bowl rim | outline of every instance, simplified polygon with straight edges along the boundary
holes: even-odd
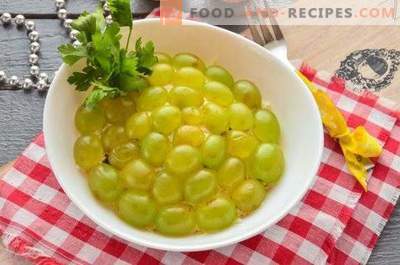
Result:
[[[300,195],[295,199],[291,200],[280,214],[271,219],[263,225],[249,228],[246,233],[233,235],[227,239],[221,240],[217,242],[209,242],[194,246],[186,245],[175,246],[162,243],[154,242],[138,237],[134,237],[121,233],[110,224],[97,217],[95,213],[85,206],[85,203],[79,199],[79,197],[69,190],[61,178],[58,177],[58,173],[52,158],[51,148],[46,148],[49,162],[56,178],[65,193],[72,202],[91,220],[110,233],[130,242],[146,247],[167,251],[177,251],[182,252],[210,250],[234,244],[247,239],[261,233],[271,226],[275,224],[290,212],[292,208],[299,203],[315,181],[322,157],[324,142],[324,135],[321,116],[319,110],[311,92],[294,70],[268,50],[241,35],[219,27],[205,23],[191,20],[183,19],[182,24],[185,26],[201,26],[228,34],[240,41],[244,42],[252,48],[263,51],[271,56],[275,63],[285,68],[298,80],[299,86],[305,90],[304,96],[309,98],[310,102],[314,103],[311,107],[321,121],[318,125],[319,136],[316,143],[318,148],[318,153],[317,158],[310,167],[310,176],[307,183],[304,183],[304,189]],[[49,136],[49,132],[50,128],[47,113],[51,112],[49,100],[55,92],[56,80],[61,70],[68,67],[64,62],[58,70],[54,79],[50,86],[44,107],[43,116],[43,128],[45,143]],[[134,25],[155,23],[160,24],[160,18],[147,18],[133,21]],[[180,237],[171,239],[179,240]],[[133,227],[131,229],[139,230]]]

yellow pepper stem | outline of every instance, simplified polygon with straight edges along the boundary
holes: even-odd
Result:
[[[296,72],[305,83],[312,93],[320,111],[323,124],[331,137],[338,140],[344,155],[348,169],[350,172],[361,185],[366,192],[367,190],[367,166],[371,164],[370,158],[379,156],[382,152],[382,148],[377,139],[370,135],[364,127],[360,126],[352,131],[349,129],[343,115],[325,92],[319,89],[299,71]]]

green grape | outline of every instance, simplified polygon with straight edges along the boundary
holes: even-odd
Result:
[[[145,190],[149,190],[152,184],[154,177],[155,173],[151,166],[145,162],[141,160],[133,160],[124,167],[121,172],[121,177],[124,181],[127,187],[136,189]]]
[[[195,89],[189,87],[181,86],[176,86],[171,89],[169,93],[169,96],[171,104],[175,105],[181,108],[189,107],[192,106],[197,107],[203,104],[203,97],[199,91]]]
[[[228,129],[229,117],[229,111],[223,108],[218,105],[211,102],[207,102],[202,108],[203,120],[204,125],[206,126],[208,130],[215,134],[220,134],[227,130]]]
[[[103,101],[101,103],[105,112],[105,115],[107,119],[110,123],[117,124],[124,124],[126,119],[133,113],[135,112],[135,105],[133,101],[132,101],[127,97],[118,97],[111,99],[107,99]]]
[[[118,213],[121,218],[128,223],[136,227],[143,228],[153,224],[157,211],[155,202],[151,198],[147,192],[135,190],[131,190],[124,193],[120,198],[118,205]]]
[[[192,107],[187,107],[183,109],[182,110],[182,118],[184,123],[191,125],[199,125],[203,120],[202,114],[200,110],[198,108]]]
[[[257,141],[255,137],[244,132],[240,131],[230,131],[227,138],[228,144],[228,153],[233,156],[243,159],[247,158],[248,157],[253,153],[257,146]]]
[[[197,147],[199,146],[203,143],[204,139],[204,134],[200,127],[196,126],[188,125],[184,125],[177,130],[174,136],[174,144],[177,145],[181,145],[185,144],[195,146],[193,147]]]
[[[109,161],[111,165],[118,169],[122,169],[127,163],[134,159],[140,158],[139,157],[139,149],[136,144],[128,142],[128,143],[123,144],[113,148],[108,158]]]
[[[234,97],[231,91],[227,86],[222,83],[214,81],[209,81],[211,82],[207,82],[204,86],[204,90],[205,96],[208,100],[225,107],[230,105],[233,101]]]
[[[223,161],[225,157],[226,153],[226,143],[225,138],[219,135],[211,135],[209,136],[208,136],[201,149],[202,157],[203,164],[207,167],[211,168],[215,168],[219,166]]]
[[[152,132],[145,137],[141,142],[141,153],[143,158],[149,163],[154,166],[161,166],[165,160],[168,153],[170,149],[170,144],[168,140],[164,135],[154,132]]]
[[[110,152],[115,147],[125,143],[128,142],[128,138],[125,132],[125,130],[123,126],[110,125],[103,131],[102,136],[102,140],[103,146],[106,152]]]
[[[254,118],[254,127],[253,131],[255,135],[259,140],[263,142],[274,143],[279,143],[280,139],[280,128],[279,123],[276,117],[271,111],[267,110],[259,110],[255,113]]]
[[[133,114],[126,122],[125,126],[125,130],[127,135],[130,139],[141,139],[145,137],[151,130],[152,126],[152,123],[151,118],[149,114],[145,112],[140,112]]]
[[[225,69],[223,67],[215,65],[211,66],[210,66],[207,68],[205,73],[208,79],[219,82],[224,84],[230,88],[233,86],[234,82],[232,75]]]
[[[155,179],[152,191],[153,196],[157,202],[157,203],[162,204],[170,204],[180,202],[183,198],[183,189],[180,180],[176,177],[169,175],[168,173],[162,172]]]
[[[99,131],[104,127],[106,121],[105,118],[103,111],[98,107],[97,106],[91,109],[84,106],[81,106],[77,111],[75,115],[75,125],[78,130],[81,134],[86,134],[94,132]]]
[[[155,56],[156,56],[158,60],[158,64],[159,63],[171,64],[172,60],[171,56],[165,53],[156,53]]]
[[[157,86],[155,87],[151,87],[144,90],[137,100],[137,110],[140,111],[151,111],[159,107],[164,105],[167,102],[168,98],[168,92],[162,87]]]
[[[119,88],[124,91],[141,91],[148,87],[149,87],[149,83],[146,78],[141,77],[124,75],[120,75],[119,84]]]
[[[230,200],[224,197],[219,196],[209,202],[205,205],[200,206],[196,211],[196,220],[199,228],[207,232],[211,232],[221,230],[231,225],[235,220],[237,215],[236,210],[235,204]]]
[[[254,123],[253,114],[251,111],[245,104],[241,103],[234,103],[229,107],[230,115],[230,127],[234,130],[248,130],[252,128]]]
[[[108,203],[116,201],[122,192],[123,190],[119,177],[118,172],[111,166],[107,164],[102,163],[91,170],[88,180],[89,186],[91,190],[100,201]]]
[[[274,144],[270,144],[264,143],[259,146],[253,156],[251,161],[252,167],[252,172],[254,177],[262,181],[267,184],[275,183],[279,180],[283,172],[284,168],[284,159],[283,154],[279,146]]]
[[[165,166],[168,171],[174,174],[180,175],[181,176],[199,170],[201,167],[201,155],[199,151],[195,148],[191,146],[187,145],[181,145],[174,148],[169,154],[166,160]]]
[[[156,230],[161,233],[166,235],[173,236],[181,236],[188,235],[194,232],[195,226],[195,220],[194,215],[190,209],[186,206],[180,205],[176,205],[174,206],[170,206],[162,208],[157,215],[155,222]]]
[[[260,108],[261,106],[261,95],[259,90],[252,82],[245,80],[240,80],[235,83],[232,90],[236,100],[245,104],[251,109],[256,108]]]
[[[75,161],[80,168],[87,170],[99,164],[103,161],[105,156],[102,144],[100,139],[97,135],[91,134],[89,135],[84,135],[79,137],[76,141],[74,145],[74,157]]]
[[[173,106],[166,105],[157,109],[152,113],[153,125],[153,126],[156,131],[167,135],[171,133],[180,126],[182,122],[181,113],[181,112],[177,107]]]
[[[240,159],[231,157],[224,161],[224,162],[219,169],[217,175],[218,182],[220,186],[228,190],[232,189],[245,179],[246,175],[246,173],[245,164]]]
[[[232,193],[232,198],[238,208],[244,212],[248,213],[258,208],[265,198],[266,192],[264,187],[258,180],[250,179],[242,182]]]
[[[179,69],[183,67],[192,67],[196,68],[201,71],[204,71],[205,67],[205,66],[201,59],[200,60],[197,56],[187,53],[181,53],[176,55],[175,55],[172,61],[173,66],[177,69]]]
[[[176,71],[174,78],[174,82],[176,86],[185,86],[200,90],[203,86],[205,81],[205,77],[203,73],[197,69],[192,67],[183,67]]]
[[[216,181],[216,177],[215,173],[209,170],[201,170],[195,174],[187,179],[184,188],[184,197],[187,202],[194,204],[201,202],[209,198],[215,194],[217,186]]]
[[[152,73],[148,78],[149,81],[152,86],[164,86],[171,83],[174,74],[174,70],[171,65],[162,63],[157,63],[159,64],[155,64],[152,68]]]

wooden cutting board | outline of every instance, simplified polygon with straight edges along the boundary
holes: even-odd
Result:
[[[384,26],[283,26],[282,30],[287,41],[288,45],[288,55],[289,59],[301,59],[314,68],[324,72],[335,73],[340,67],[342,62],[346,60],[355,60],[354,56],[350,56],[353,52],[365,51],[364,57],[374,54],[378,49],[382,49],[383,53],[398,51],[395,61],[400,64],[400,27]],[[382,71],[385,67],[390,66],[392,62],[373,62],[366,62],[365,58],[357,58],[357,64],[360,64],[360,71],[367,71],[364,78],[379,78],[386,75]],[[400,105],[400,71],[394,71],[394,78],[389,80],[384,88],[374,93],[392,100],[396,102]]]
[[[333,73],[340,68],[340,63],[346,59],[353,52],[362,50],[366,50],[366,54],[372,54],[378,49],[386,49],[382,52],[388,52],[393,49],[400,53],[400,27],[365,26],[361,27],[347,26],[299,26],[297,27],[288,27],[284,28],[285,35],[289,45],[289,58],[293,59],[298,58],[302,58],[313,67],[319,70],[324,70]],[[400,71],[395,71],[393,80],[388,80],[388,85],[376,93],[381,96],[388,98],[396,102],[400,105]],[[372,61],[370,66],[379,73],[366,73],[365,77],[378,77],[385,65]],[[400,55],[396,55],[395,61],[400,63]],[[364,65],[364,71],[372,70],[368,66]]]

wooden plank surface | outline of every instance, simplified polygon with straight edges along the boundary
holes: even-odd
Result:
[[[42,115],[45,95],[36,93],[36,91],[29,92],[19,91],[0,91],[0,164],[3,164],[15,158],[16,155],[21,152],[32,139],[37,134],[41,131],[42,125]],[[0,58],[1,68],[6,70],[10,75],[15,74],[20,77],[26,74],[29,69],[27,64],[28,52],[28,41],[23,31],[17,31],[13,28],[6,28],[0,27],[0,52]],[[57,20],[47,20],[40,19],[34,20],[41,35],[41,44],[42,48],[41,52],[40,67],[47,73],[52,74],[58,68],[61,63],[57,50],[58,46],[67,40],[65,35]]]
[[[46,15],[47,18],[56,18],[56,10],[54,0],[0,0],[0,13],[5,12],[18,13],[22,13],[30,16],[39,17]],[[67,0],[66,8],[70,14],[75,16],[85,10],[89,11],[93,11],[97,6],[99,2],[98,0]],[[134,14],[139,15],[147,14],[152,10],[160,4],[156,1],[151,0],[147,0],[137,1],[131,0]]]
[[[394,48],[400,50],[400,28],[383,28],[375,27],[365,28],[343,27],[285,27],[284,32],[289,44],[289,55],[290,59],[301,58],[316,68],[333,72],[337,70],[342,60],[354,50],[369,48]],[[0,91],[0,164],[3,164],[15,158],[41,129],[42,125],[42,112],[45,97],[34,92],[30,93],[19,91]],[[37,26],[41,35],[42,50],[41,59],[41,67],[48,73],[54,72],[61,64],[56,47],[67,40],[58,20],[45,18],[55,17],[54,0],[0,0],[0,12],[24,13],[42,19],[36,19]],[[23,32],[18,32],[11,28],[0,27],[0,66],[20,76],[27,72],[28,42]],[[400,207],[397,207],[395,212],[385,229],[371,257],[369,264],[400,264]],[[98,0],[69,0],[68,9],[72,14],[77,14],[86,9],[93,10]],[[399,101],[400,74],[397,73],[391,86],[381,92],[385,96]],[[145,14],[158,4],[150,0],[134,1],[136,14]],[[20,260],[12,260],[11,264],[20,264]],[[4,265],[2,257],[0,253],[0,262]]]

